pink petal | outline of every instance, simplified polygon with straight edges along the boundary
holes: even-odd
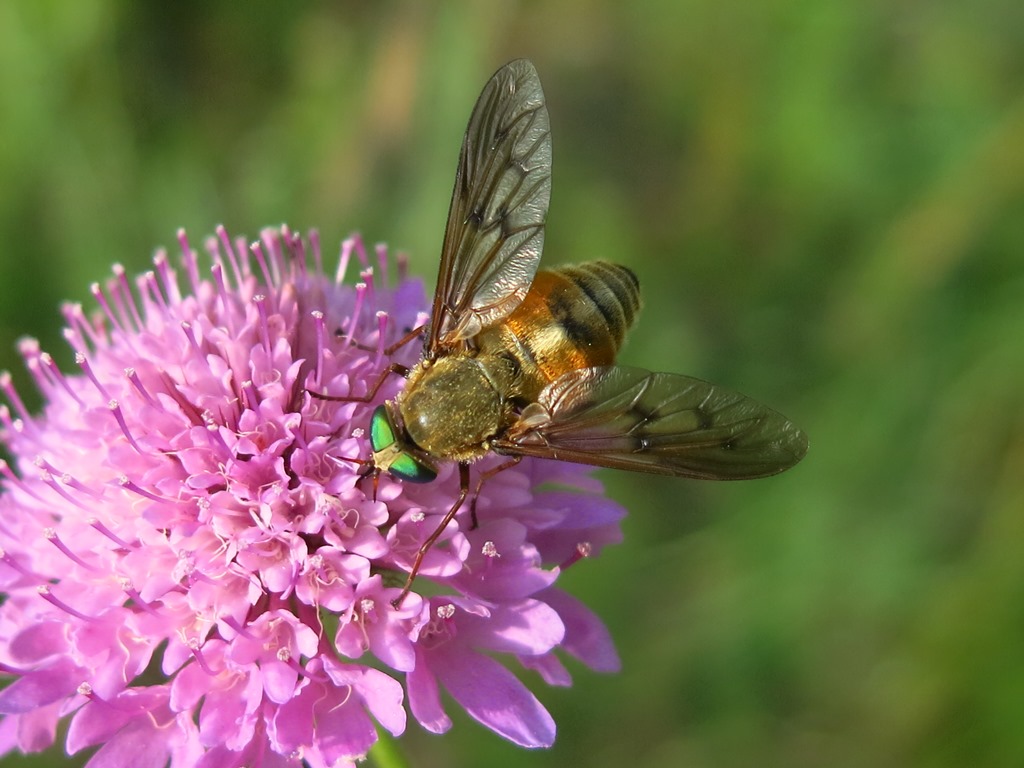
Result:
[[[526,668],[537,672],[547,685],[563,687],[571,686],[572,680],[570,673],[554,653],[549,653],[538,656],[520,656],[519,661]]]
[[[415,656],[412,643],[409,639],[409,630],[397,619],[387,619],[383,629],[374,631],[371,637],[372,650],[379,659],[392,668],[401,671],[409,671],[415,666]]]
[[[532,599],[522,601],[511,606],[501,606],[488,618],[482,619],[464,615],[459,619],[460,631],[466,632],[466,639],[474,647],[526,655],[536,655],[548,652],[562,641],[566,630],[558,613],[546,603]]]
[[[121,730],[98,751],[86,764],[86,768],[164,768],[169,757],[169,752],[165,735],[153,727],[151,721],[144,717],[140,717]]]
[[[238,749],[245,745],[252,736],[255,727],[254,714],[260,701],[262,688],[259,674],[254,674],[246,677],[230,688],[215,691],[208,694],[203,703],[199,720],[201,739],[204,744],[211,745],[222,743],[231,748]]]
[[[288,752],[299,749],[313,741],[330,766],[341,759],[360,757],[366,753],[378,737],[373,722],[362,708],[359,699],[348,686],[340,687],[315,683],[303,689],[298,696],[279,708],[273,720],[272,736],[278,748]]]
[[[3,718],[4,727],[9,724],[13,728],[11,736],[14,741],[8,748],[17,748],[23,752],[40,752],[50,747],[54,741],[58,721],[62,711],[62,702],[58,702],[29,713]],[[7,743],[6,734],[0,741],[0,747]],[[0,754],[8,750],[0,748]]]
[[[329,764],[344,759],[362,757],[377,740],[377,732],[371,719],[358,704],[350,699],[345,705],[334,702],[332,707],[322,701],[315,709],[315,718],[317,725],[317,745]]]
[[[263,685],[269,699],[274,702],[280,704],[286,702],[294,695],[296,685],[298,681],[298,675],[295,669],[286,663],[277,661],[270,661],[262,663],[261,668],[263,679]]]
[[[71,660],[63,659],[48,667],[25,675],[0,692],[0,714],[16,714],[28,712],[38,707],[52,703],[75,692],[82,679],[82,672]]]
[[[368,709],[382,720],[391,719],[392,724],[397,724],[393,717],[395,711],[400,711],[399,721],[404,723],[404,712],[402,708],[403,690],[400,683],[385,673],[375,669],[356,665],[338,663],[329,659],[323,659],[323,668],[327,675],[339,690],[345,689],[344,698],[349,699],[348,688],[352,688],[360,699],[367,704]]]
[[[621,663],[610,634],[600,618],[581,602],[562,590],[551,589],[543,593],[542,598],[557,611],[565,625],[566,635],[562,647],[569,653],[595,671],[613,673],[620,671]]]
[[[443,685],[474,719],[514,743],[527,748],[550,747],[555,737],[555,724],[549,713],[519,680],[503,666],[488,657],[450,645],[434,650],[432,663]]]
[[[406,715],[403,705],[404,691],[400,683],[381,671],[369,668],[363,672],[362,679],[357,685],[357,689],[370,712],[377,721],[394,736],[398,736],[405,731]]]
[[[215,679],[210,676],[198,663],[193,662],[180,670],[174,678],[171,684],[171,691],[170,706],[175,711],[181,711],[193,708],[208,691]]]
[[[437,681],[429,667],[429,661],[424,651],[418,648],[416,666],[407,676],[407,686],[410,709],[417,721],[428,731],[438,734],[447,732],[453,724],[442,708]]]
[[[15,715],[0,718],[0,756],[5,755],[9,752],[19,747],[19,729],[21,716]]]
[[[9,654],[20,663],[29,663],[38,661],[50,655],[64,652],[67,648],[66,625],[60,622],[43,621],[32,625],[20,632],[10,641]]]
[[[251,768],[255,766],[262,768],[296,768],[296,761],[287,756],[276,753],[267,743],[265,738],[255,739],[243,750],[235,751],[219,746],[211,748],[195,763],[194,768]]]
[[[67,752],[73,754],[85,748],[110,739],[120,730],[133,720],[150,720],[149,713],[165,703],[168,695],[167,686],[153,686],[146,689],[133,689],[125,692],[112,702],[107,702],[97,699],[88,700],[85,705],[80,708],[71,721],[66,739]]]

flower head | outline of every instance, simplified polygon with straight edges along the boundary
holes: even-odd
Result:
[[[417,552],[458,496],[459,474],[443,464],[436,482],[416,486],[382,475],[376,484],[364,477],[372,406],[400,391],[401,377],[388,377],[372,403],[326,401],[309,392],[365,394],[389,364],[415,364],[415,343],[387,355],[384,349],[426,318],[422,283],[408,278],[399,260],[396,286],[388,287],[388,252],[378,247],[375,268],[358,237],[345,241],[336,273],[325,274],[315,234],[305,240],[282,228],[249,245],[220,232],[207,243],[213,266],[204,277],[200,259],[181,234],[183,280],[163,252],[133,287],[121,267],[105,287],[92,287],[100,312],[89,318],[78,305],[66,308],[66,337],[76,354],[77,372],[63,372],[34,341],[21,342],[24,358],[46,402],[40,415],[29,414],[6,374],[0,383],[9,405],[0,407],[3,437],[15,465],[1,464],[0,512],[0,671],[12,680],[0,693],[0,751],[44,749],[54,741],[58,722],[68,717],[67,751],[98,747],[94,761],[105,766],[345,766],[367,753],[380,727],[398,736],[406,727],[406,708],[430,732],[451,727],[438,695],[442,687],[479,722],[520,745],[548,746],[555,726],[543,706],[502,662],[517,659],[552,685],[567,685],[570,677],[555,653],[559,648],[600,671],[617,668],[615,652],[602,625],[586,608],[554,586],[562,567],[618,539],[622,509],[603,498],[587,469],[529,459],[486,482],[477,501],[477,526],[463,510],[428,552],[411,593],[394,605]],[[362,268],[356,285],[343,280],[354,259]]]

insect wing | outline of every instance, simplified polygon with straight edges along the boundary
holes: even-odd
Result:
[[[526,295],[537,269],[543,245],[544,225],[550,197],[551,145],[549,119],[539,78],[531,62],[517,59],[500,68],[485,86],[472,112],[462,146],[444,239],[430,327],[424,349],[430,358],[438,350],[469,338],[511,313]]]
[[[706,479],[748,479],[776,474],[796,464],[807,451],[806,435],[780,414],[743,395],[691,377],[620,367],[579,369],[566,374],[545,388],[536,404],[526,407],[519,422],[494,447],[498,451],[650,473]]]

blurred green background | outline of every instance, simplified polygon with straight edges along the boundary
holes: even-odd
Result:
[[[1019,0],[812,2],[808,0],[725,1],[261,4],[6,1],[0,5],[0,355],[24,392],[31,387],[13,348],[20,335],[34,334],[66,364],[57,306],[65,298],[89,302],[88,286],[118,261],[136,273],[184,225],[195,242],[221,222],[237,235],[282,222],[320,229],[328,252],[352,229],[410,252],[414,269],[433,279],[464,122],[485,79],[510,57],[530,56],[543,77],[554,131],[554,183],[545,254],[549,263],[607,257],[634,267],[645,289],[646,307],[623,361],[695,375],[740,389],[779,408],[809,432],[812,450],[799,468],[770,480],[724,485],[603,473],[614,495],[630,508],[625,543],[569,571],[563,582],[605,617],[622,653],[623,673],[604,677],[574,665],[574,689],[534,688],[560,723],[557,745],[545,753],[516,749],[459,715],[452,733],[438,739],[412,725],[402,742],[412,766],[1024,766],[1024,6]],[[7,757],[2,766],[68,765],[58,751],[42,758]]]

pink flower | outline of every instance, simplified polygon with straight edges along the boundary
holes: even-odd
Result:
[[[183,234],[183,280],[162,252],[134,287],[119,267],[108,285],[92,289],[101,310],[94,319],[68,306],[66,338],[75,351],[79,372],[66,374],[32,340],[21,342],[26,363],[46,401],[41,415],[29,415],[5,373],[0,384],[10,405],[0,407],[4,440],[16,466],[1,465],[0,526],[0,671],[12,680],[0,693],[0,751],[39,751],[53,743],[60,720],[68,718],[67,751],[97,748],[90,766],[347,766],[366,754],[381,727],[398,736],[406,728],[406,705],[425,729],[440,733],[451,726],[438,698],[441,687],[482,724],[523,747],[550,746],[555,723],[537,699],[500,661],[517,661],[554,686],[570,684],[556,651],[565,651],[597,670],[612,671],[619,664],[607,633],[595,615],[554,586],[562,568],[618,539],[623,510],[600,496],[600,485],[582,467],[527,460],[483,485],[475,528],[466,508],[429,551],[410,595],[394,606],[416,552],[458,493],[458,472],[446,465],[432,484],[404,484],[383,474],[376,489],[362,467],[370,453],[366,434],[373,405],[396,394],[404,382],[388,378],[373,404],[325,401],[308,392],[364,393],[390,363],[414,364],[418,345],[409,343],[389,359],[382,350],[426,317],[422,283],[407,278],[400,260],[395,288],[388,287],[388,253],[378,247],[374,269],[359,238],[346,240],[334,275],[325,274],[315,234],[306,241],[286,230],[264,232],[258,243],[231,242],[223,230],[206,244],[213,263],[207,278]],[[354,256],[363,268],[355,286],[342,280]],[[474,471],[499,463],[487,458]]]

